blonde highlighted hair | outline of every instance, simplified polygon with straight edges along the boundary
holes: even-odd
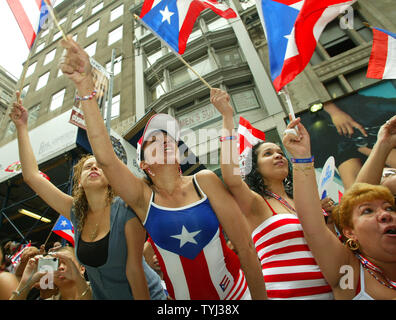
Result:
[[[336,206],[332,213],[335,223],[341,234],[343,242],[347,240],[342,231],[346,228],[353,228],[352,218],[353,210],[355,206],[364,202],[368,202],[381,199],[388,201],[393,207],[395,204],[395,200],[393,195],[388,188],[380,185],[373,185],[365,183],[354,183],[352,187],[347,190],[341,199],[340,203]]]
[[[80,180],[83,167],[84,163],[89,159],[95,157],[89,154],[81,157],[79,161],[74,165],[73,170],[73,185],[72,192],[74,213],[76,217],[78,223],[77,228],[79,232],[82,232],[86,218],[89,207],[85,192],[82,186],[80,186]],[[114,197],[114,193],[110,185],[108,185],[107,199],[107,203],[110,204]]]

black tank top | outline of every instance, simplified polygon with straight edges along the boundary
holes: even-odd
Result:
[[[105,264],[107,260],[108,256],[109,238],[110,230],[105,237],[97,241],[93,242],[86,242],[82,240],[80,235],[79,244],[77,250],[77,254],[78,258],[82,264],[93,267],[99,267]]]

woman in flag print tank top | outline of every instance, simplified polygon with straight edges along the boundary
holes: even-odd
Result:
[[[364,183],[355,183],[347,190],[334,210],[333,214],[344,244],[325,226],[324,221],[320,217],[320,201],[313,164],[295,163],[293,167],[295,203],[307,242],[326,279],[333,289],[335,299],[371,300],[376,299],[396,299],[396,210],[394,196],[389,189],[383,186]],[[288,128],[298,127],[298,136],[286,134],[283,139],[283,143],[293,158],[300,159],[311,158],[310,136],[298,118],[288,124]],[[396,115],[381,127],[378,134],[379,146],[392,149],[396,147]]]
[[[248,221],[251,235],[259,257],[269,299],[333,299],[332,291],[323,276],[306,242],[301,225],[295,211],[292,195],[291,177],[288,161],[280,147],[274,143],[262,141],[253,146],[251,154],[251,170],[243,180],[241,176],[238,161],[237,137],[234,131],[233,111],[229,96],[225,91],[218,89],[211,89],[211,102],[223,116],[223,129],[221,142],[221,167],[223,179]],[[247,137],[247,141],[251,144],[254,139]],[[234,158],[234,162],[229,160]]]
[[[96,159],[104,172],[115,192],[133,209],[148,231],[161,266],[170,296],[175,299],[238,299],[245,298],[266,299],[265,284],[261,274],[261,269],[248,230],[247,223],[238,206],[221,181],[213,172],[206,170],[199,171],[194,177],[181,175],[179,150],[180,130],[177,121],[167,114],[155,114],[147,122],[137,148],[137,162],[148,178],[137,176],[121,161],[117,157],[113,149],[96,100],[87,98],[94,90],[89,57],[76,42],[69,38],[60,42],[67,51],[61,63],[61,70],[74,82],[79,96],[83,97],[82,106],[87,127],[87,134]],[[226,246],[222,232],[222,228],[235,245],[239,258]],[[134,253],[142,256],[143,244],[142,250]]]

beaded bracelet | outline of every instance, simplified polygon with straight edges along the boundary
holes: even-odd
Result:
[[[75,99],[76,101],[80,101],[91,100],[96,96],[97,92],[95,89],[90,95],[79,97],[81,96],[76,95]]]
[[[235,136],[223,136],[225,137],[220,137],[220,142],[222,142],[230,140],[235,140],[238,138]]]
[[[298,159],[292,158],[290,159],[292,163],[310,163],[314,162],[314,156],[313,156],[309,158],[306,158]]]

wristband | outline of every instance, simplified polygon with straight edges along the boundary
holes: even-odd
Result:
[[[79,97],[81,96],[76,95],[75,100],[78,101],[92,100],[94,96],[95,97],[97,92],[95,89],[90,95]]]
[[[226,136],[224,137],[220,137],[220,142],[231,140],[236,140],[237,138],[237,136]]]
[[[298,159],[292,158],[290,159],[292,163],[310,163],[314,162],[314,156],[313,156],[309,158],[306,158]]]

